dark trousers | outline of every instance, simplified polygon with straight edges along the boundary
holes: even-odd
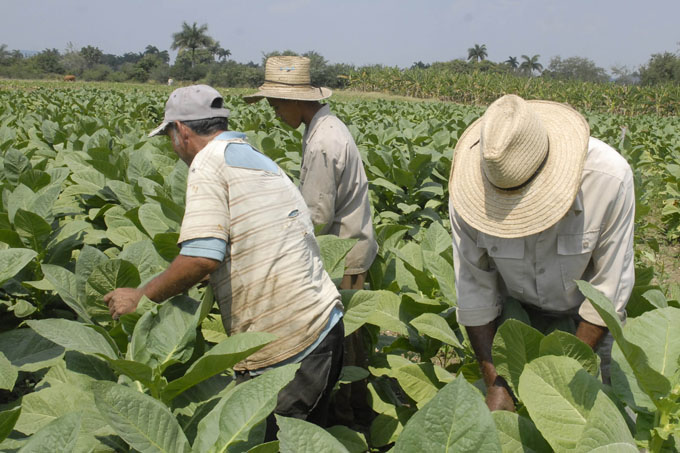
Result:
[[[278,429],[274,414],[305,420],[322,427],[326,427],[331,393],[335,384],[338,380],[342,369],[343,356],[344,325],[341,319],[330,331],[321,343],[306,357],[302,360],[293,380],[286,385],[279,393],[275,410],[267,419],[265,442],[276,440]],[[237,372],[236,377],[237,385],[255,377],[248,373]]]

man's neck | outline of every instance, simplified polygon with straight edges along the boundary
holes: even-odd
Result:
[[[310,127],[309,126],[313,118],[316,114],[324,105],[316,101],[309,102],[302,102],[302,120],[306,127]]]

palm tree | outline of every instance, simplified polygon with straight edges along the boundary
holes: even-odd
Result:
[[[513,70],[518,68],[519,64],[518,60],[516,57],[510,56],[504,63],[508,64]]]
[[[482,61],[488,56],[487,51],[485,43],[481,45],[475,44],[474,47],[468,49],[468,61],[473,61],[473,60],[477,62]]]
[[[195,64],[195,49],[213,46],[214,40],[207,35],[207,24],[204,24],[198,27],[195,21],[191,27],[186,22],[182,22],[182,31],[173,34],[173,42],[170,48],[174,50],[181,49],[179,50],[190,49],[191,51],[191,63],[193,68]]]
[[[540,74],[544,67],[538,62],[540,55],[535,55],[531,57],[524,55],[521,56],[524,61],[520,64],[519,69],[526,73],[528,75],[533,75],[533,72],[536,71]]]
[[[231,55],[231,52],[227,49],[222,48],[219,41],[215,41],[212,45],[208,47],[208,49],[211,53],[213,56],[218,58],[222,61],[225,61],[227,57]]]

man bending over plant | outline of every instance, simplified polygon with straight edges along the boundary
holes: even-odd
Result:
[[[166,102],[164,122],[148,135],[168,134],[177,155],[189,166],[186,196],[186,207],[179,238],[181,251],[168,269],[140,288],[119,288],[104,296],[114,319],[135,310],[142,296],[160,302],[188,289],[208,276],[221,311],[224,328],[229,335],[249,331],[269,332],[278,338],[235,366],[237,382],[244,381],[273,367],[297,362],[301,364],[294,379],[279,394],[275,413],[306,420],[324,426],[326,418],[328,400],[342,368],[344,330],[340,295],[323,267],[309,212],[304,200],[294,184],[274,162],[253,148],[244,140],[245,134],[226,130],[229,111],[223,108],[223,97],[214,89],[203,84],[176,89]],[[268,420],[266,441],[275,439],[276,426],[272,415]]]
[[[602,380],[608,382],[612,338],[600,316],[577,288],[575,280],[586,280],[609,298],[621,319],[625,319],[625,307],[634,285],[633,239],[634,215],[634,193],[632,171],[624,158],[608,145],[589,136],[589,125],[578,112],[563,104],[545,101],[526,101],[516,95],[506,95],[494,102],[481,118],[465,131],[456,145],[449,186],[454,262],[458,300],[457,320],[465,327],[480,365],[487,390],[486,402],[490,409],[515,409],[507,382],[497,374],[491,355],[492,342],[497,326],[512,302],[519,301],[536,328],[545,332],[557,328],[570,331],[598,352],[602,360]]]

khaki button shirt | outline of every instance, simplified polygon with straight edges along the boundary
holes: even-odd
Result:
[[[323,226],[319,234],[331,234],[344,238],[355,238],[359,241],[346,256],[346,274],[358,274],[367,271],[376,256],[378,248],[373,229],[370,205],[368,195],[368,183],[361,158],[353,138],[344,123],[331,113],[328,105],[324,105],[314,116],[303,136],[302,147],[303,154],[300,175],[300,190],[311,213],[313,224]]]
[[[549,312],[577,312],[583,319],[596,325],[605,326],[601,318],[576,287],[575,280],[586,280],[611,300],[619,317],[625,320],[625,307],[634,286],[634,268],[633,237],[635,202],[632,171],[623,157],[611,147],[597,139],[591,138],[582,176],[581,187],[571,208],[562,220],[543,232],[525,237],[509,239],[496,237],[479,232],[468,225],[453,209],[450,202],[450,219],[452,227],[454,264],[458,299],[457,317],[460,324],[468,326],[486,325],[500,315],[504,298],[510,296],[527,304]]]

